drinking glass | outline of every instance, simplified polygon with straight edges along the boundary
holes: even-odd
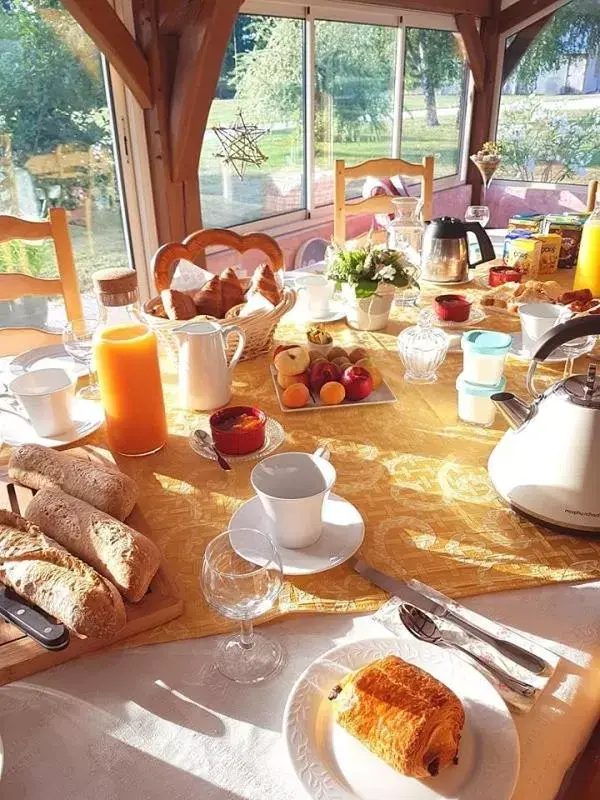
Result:
[[[76,363],[84,365],[88,372],[88,384],[77,391],[77,396],[84,399],[95,400],[100,399],[100,393],[92,363],[93,359],[93,338],[98,325],[98,318],[88,317],[67,322],[63,330],[63,343],[66,350]]]
[[[278,670],[284,661],[284,651],[279,643],[253,630],[252,620],[262,615],[272,607],[281,590],[283,580],[281,560],[275,544],[268,534],[254,529],[242,528],[225,531],[211,541],[205,551],[201,579],[202,590],[208,603],[223,616],[241,623],[241,631],[223,641],[218,648],[216,663],[220,673],[239,683],[256,683],[265,679]]]
[[[490,212],[488,207],[484,205],[480,205],[476,206],[469,206],[465,213],[465,222],[479,222],[484,229],[490,218]]]

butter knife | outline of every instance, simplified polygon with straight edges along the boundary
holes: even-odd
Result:
[[[0,585],[0,617],[11,623],[48,650],[61,650],[68,646],[70,640],[69,631],[62,623],[58,623],[50,616],[25,601],[9,588]]]
[[[354,569],[363,577],[391,594],[429,614],[445,619],[455,624],[470,635],[491,645],[500,653],[526,669],[537,675],[543,674],[549,667],[545,660],[517,645],[511,642],[501,639],[470,622],[451,609],[435,601],[415,590],[405,581],[393,578],[377,570],[360,560],[356,560],[353,564]]]

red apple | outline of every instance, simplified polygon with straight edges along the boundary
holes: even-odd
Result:
[[[273,352],[272,357],[272,361],[274,361],[277,355],[281,352],[298,346],[293,344],[289,345],[281,345],[281,344],[277,346]]]
[[[310,368],[310,387],[317,395],[325,383],[332,381],[339,381],[340,377],[340,369],[334,364],[327,361],[316,361]]]
[[[373,381],[371,375],[365,368],[356,366],[350,366],[343,373],[340,381],[345,388],[346,392],[346,399],[353,401],[361,400],[367,397],[373,391]]]

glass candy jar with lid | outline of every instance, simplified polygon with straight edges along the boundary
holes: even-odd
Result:
[[[112,268],[95,272],[92,278],[100,309],[100,322],[94,338],[94,355],[102,403],[104,407],[108,440],[112,449],[122,455],[135,456],[150,454],[162,448],[167,440],[167,426],[155,333],[141,320],[136,272],[127,268]]]
[[[450,341],[449,337],[442,330],[433,326],[430,316],[426,311],[421,311],[416,326],[411,326],[400,333],[397,340],[397,344],[400,357],[406,369],[404,377],[406,381],[416,383],[431,383],[437,380],[437,370],[445,359]]]

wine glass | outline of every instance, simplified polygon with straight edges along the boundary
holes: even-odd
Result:
[[[241,528],[229,530],[219,535],[208,544],[204,556],[201,579],[201,583],[204,595],[209,604],[223,616],[241,622],[241,631],[220,643],[215,664],[222,674],[238,683],[256,683],[265,679],[278,670],[284,661],[284,651],[279,643],[253,630],[252,620],[270,609],[279,595],[283,582],[281,560],[276,547],[269,535],[254,529]]]
[[[75,319],[67,323],[63,330],[63,343],[66,351],[73,359],[76,364],[82,364],[89,373],[88,384],[77,391],[77,396],[84,399],[97,400],[101,397],[92,363],[93,359],[93,338],[98,325],[98,319],[93,317]]]
[[[479,222],[484,229],[490,218],[490,212],[488,207],[483,205],[477,205],[473,206],[469,206],[465,213],[465,222]]]

